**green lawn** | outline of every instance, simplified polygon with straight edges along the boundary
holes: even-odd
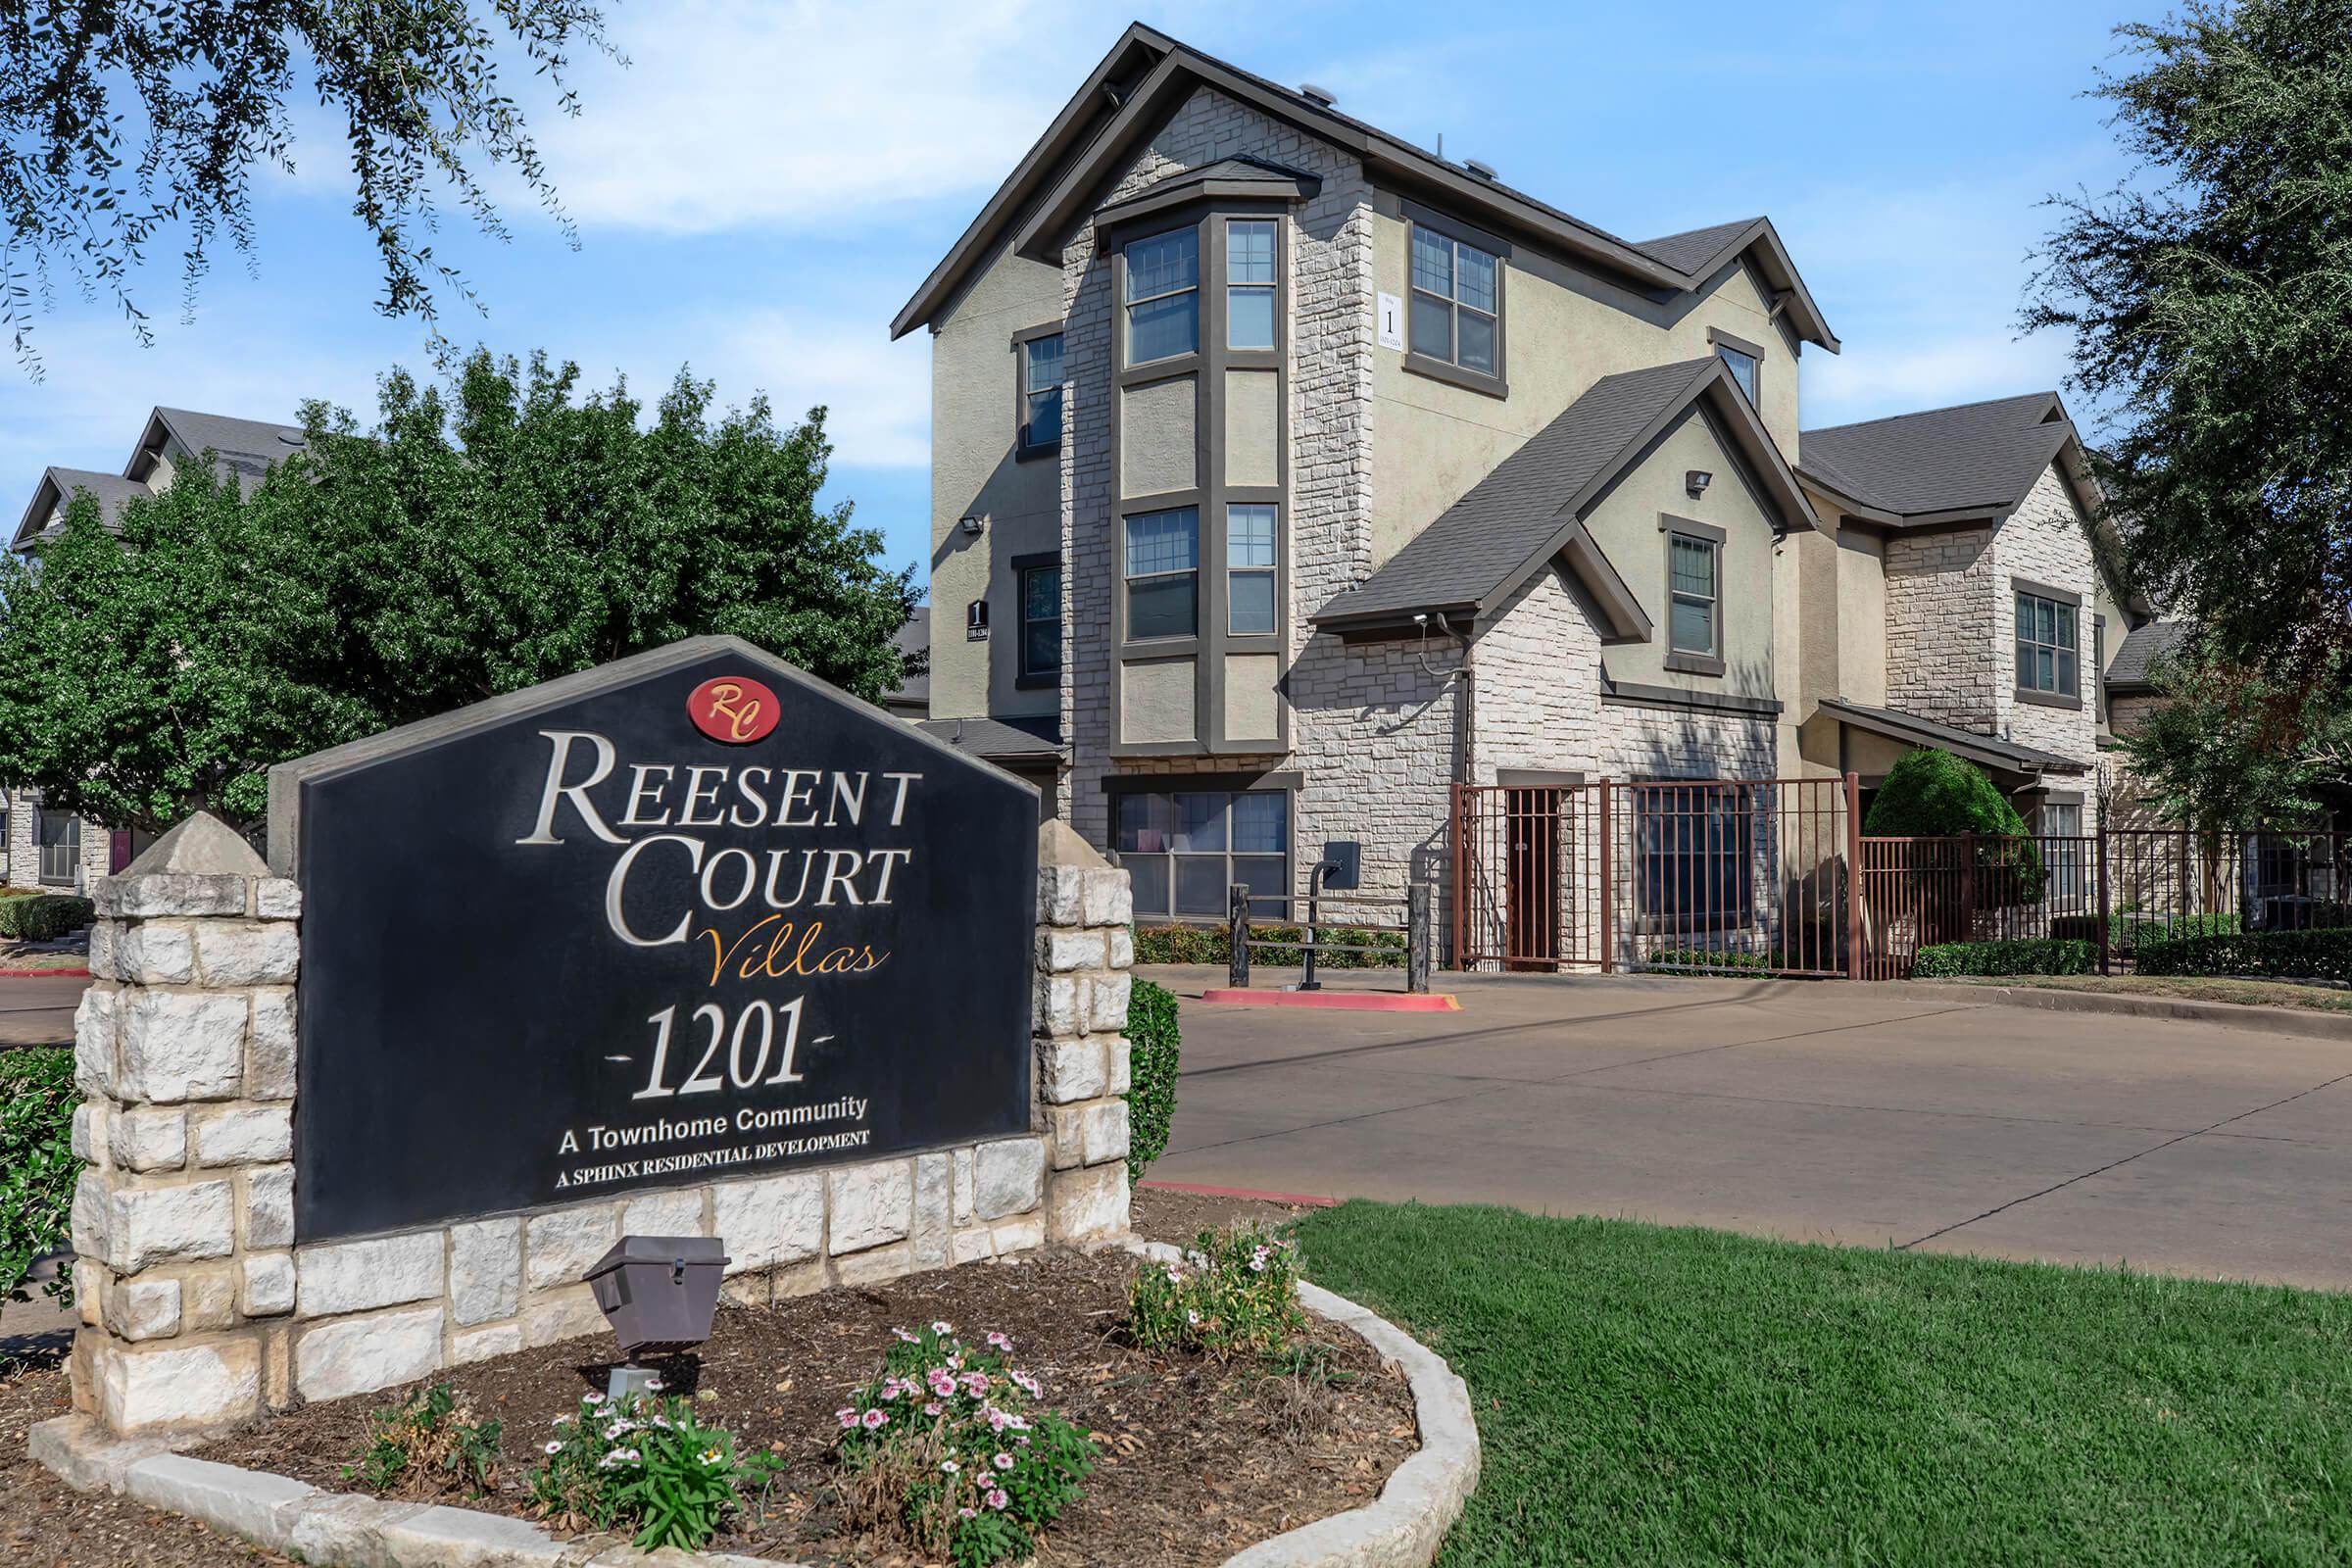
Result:
[[[1477,1208],[1350,1203],[1302,1217],[1296,1228],[1312,1279],[1389,1315],[1446,1355],[1470,1387],[1484,1442],[1484,1479],[1440,1561],[1448,1567],[1601,1563],[2342,1564],[2352,1560],[2352,1296],[1758,1241],[1723,1233]]]

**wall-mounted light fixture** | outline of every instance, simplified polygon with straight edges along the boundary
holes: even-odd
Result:
[[[1700,497],[1712,482],[1712,472],[1705,470],[1692,469],[1686,472],[1686,488],[1689,495],[1693,498]]]
[[[965,514],[959,520],[960,529],[967,535],[976,537],[983,533],[986,525],[986,518],[980,514]]]

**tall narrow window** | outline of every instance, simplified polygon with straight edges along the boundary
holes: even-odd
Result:
[[[1227,224],[1228,346],[1232,348],[1265,350],[1275,347],[1275,255],[1276,225],[1273,220],[1235,220]]]
[[[2079,692],[2076,606],[2020,590],[2016,595],[2016,687],[2022,693],[2040,693],[2073,699]]]
[[[1059,673],[1062,656],[1061,619],[1061,572],[1058,564],[1024,568],[1020,573],[1021,617],[1020,675],[1043,676]]]
[[[1670,537],[1670,648],[1677,652],[1713,656],[1719,653],[1717,614],[1719,601],[1717,546],[1712,542],[1673,533]]]
[[[1127,363],[1132,366],[1197,352],[1199,345],[1199,231],[1188,228],[1129,243],[1124,250],[1126,278]]]
[[[1498,264],[1495,256],[1417,223],[1411,230],[1409,345],[1413,354],[1490,375],[1497,374],[1496,337],[1499,312]]]
[[[1022,367],[1023,414],[1019,444],[1024,451],[1039,452],[1058,446],[1062,427],[1062,336],[1058,333],[1027,340],[1021,345]]]
[[[1227,522],[1229,632],[1237,634],[1272,634],[1276,629],[1276,507],[1271,504],[1229,505]]]
[[[80,821],[76,817],[41,807],[35,809],[35,835],[38,854],[38,877],[43,885],[70,886],[75,884],[80,853]]]
[[[1718,342],[1716,351],[1752,406],[1756,403],[1759,363],[1755,356],[1728,344]]]
[[[1126,639],[1131,640],[1192,636],[1198,633],[1199,510],[1190,507],[1129,515],[1125,520]]]

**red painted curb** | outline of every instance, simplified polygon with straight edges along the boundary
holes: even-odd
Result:
[[[1191,1195],[1229,1198],[1278,1202],[1294,1206],[1326,1207],[1338,1206],[1340,1200],[1335,1198],[1289,1194],[1216,1186],[1147,1180],[1138,1184],[1141,1188]]]
[[[74,978],[90,978],[90,972],[86,967],[78,968],[0,968],[0,978],[61,977]]]
[[[1218,988],[1204,991],[1201,1001],[1208,1004],[1352,1010],[1421,1012],[1460,1010],[1457,999],[1452,994],[1421,994],[1312,992]]]

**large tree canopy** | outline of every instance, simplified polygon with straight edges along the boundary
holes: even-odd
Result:
[[[850,506],[817,507],[829,454],[820,408],[796,427],[778,428],[763,402],[714,417],[711,386],[681,373],[649,420],[625,388],[577,397],[577,369],[473,356],[444,392],[396,372],[383,378],[374,430],[314,403],[305,409],[308,448],[275,467],[250,496],[192,461],[160,498],[129,502],[114,534],[85,493],[35,562],[0,561],[0,776],[40,789],[49,804],[112,825],[163,828],[199,806],[244,825],[263,816],[270,764],[696,633],[737,634],[866,699],[879,698],[905,671],[891,639],[915,600],[911,569],[886,570],[877,532],[852,526]]]
[[[2167,820],[2202,830],[2234,830],[2263,825],[2289,825],[2319,817],[2352,783],[2352,702],[2346,699],[2346,675],[2352,672],[2352,656],[2284,690],[2193,647],[2160,662],[2154,672],[2162,701],[2119,738],[2131,763],[2131,788],[2152,800]]]
[[[32,314],[62,275],[89,293],[107,292],[145,340],[145,318],[129,284],[151,242],[168,233],[182,242],[182,289],[192,295],[222,234],[241,252],[252,246],[251,185],[257,169],[294,169],[289,98],[305,81],[320,107],[344,123],[354,207],[382,257],[384,314],[434,318],[437,288],[471,298],[462,274],[432,252],[438,195],[455,203],[488,233],[503,234],[482,166],[504,168],[564,221],[522,113],[501,79],[502,52],[550,79],[562,112],[578,111],[564,76],[574,48],[606,49],[598,0],[59,0],[0,6],[0,326],[10,331],[21,365],[39,373],[29,332]]]
[[[2114,106],[2117,134],[2137,165],[2123,186],[2100,197],[2055,198],[2064,220],[2047,241],[2022,322],[2071,330],[2073,382],[2111,409],[2102,472],[2130,581],[2152,599],[2202,622],[2214,650],[2290,694],[2338,669],[2352,639],[2352,0],[2194,0],[2175,19],[2122,28],[2130,69],[2103,74],[2094,94]]]

